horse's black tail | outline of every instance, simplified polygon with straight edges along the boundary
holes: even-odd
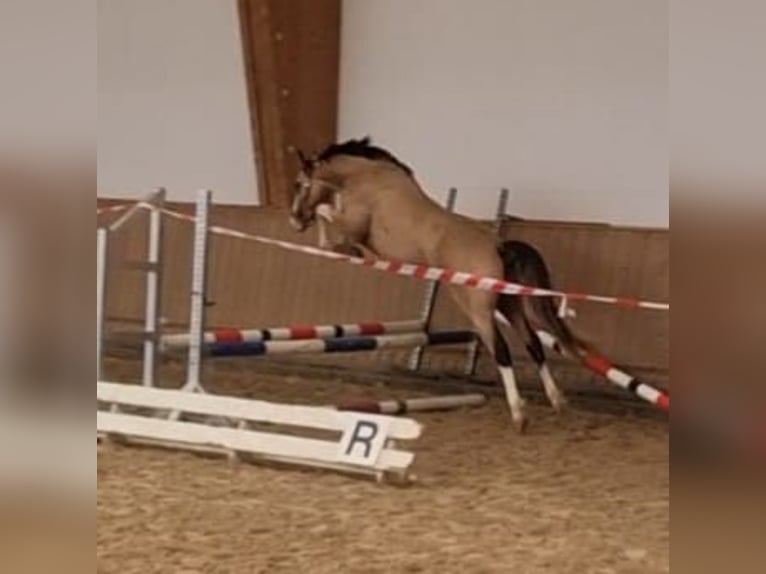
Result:
[[[509,314],[521,312],[533,328],[543,330],[553,335],[560,346],[559,351],[570,355],[581,360],[593,351],[592,346],[574,333],[560,317],[554,299],[550,297],[532,296],[512,296],[504,295],[498,302],[498,310],[510,319]],[[546,289],[553,289],[549,271],[542,256],[533,246],[521,241],[505,241],[499,246],[498,251],[503,261],[505,280]]]
[[[582,363],[585,367],[653,404],[664,411],[669,412],[670,404],[669,394],[661,388],[649,385],[616,367],[599,353],[592,345],[573,333],[566,323],[560,318],[554,299],[550,297],[501,295],[497,304],[497,310],[510,321],[518,326],[518,321],[523,318],[533,330],[542,330],[553,336],[557,344],[553,345],[557,352],[568,355]],[[529,286],[552,289],[549,271],[540,253],[533,246],[517,241],[506,241],[498,249],[504,265],[504,278],[508,281],[518,282]]]

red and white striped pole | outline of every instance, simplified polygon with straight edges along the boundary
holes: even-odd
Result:
[[[669,310],[669,303],[642,300],[631,297],[604,296],[575,292],[565,292],[529,286],[500,279],[445,268],[400,262],[349,256],[320,248],[238,231],[218,226],[210,226],[210,233],[252,241],[281,248],[292,251],[363,266],[390,273],[418,278],[422,280],[437,281],[504,294],[530,296],[542,296],[558,298],[570,302],[588,301],[612,304],[627,308],[639,308],[657,310]],[[171,217],[193,223],[195,217],[166,209],[162,212]],[[144,202],[143,206],[148,207]]]
[[[211,330],[204,333],[203,340],[204,344],[223,343],[237,343],[267,341],[279,341],[340,338],[362,336],[370,336],[417,333],[423,331],[423,323],[418,320],[385,322],[371,321],[354,323],[315,325],[297,325],[259,329],[240,329],[224,328]],[[161,342],[164,349],[185,348],[189,345],[189,335],[185,333],[163,335]]]
[[[664,412],[670,412],[670,397],[668,393],[644,382],[618,368],[605,358],[594,353],[590,353],[581,359],[582,364],[590,370],[604,377],[614,384],[630,392],[641,399],[654,405]],[[547,347],[552,349],[561,354],[566,354],[552,334],[538,329],[537,333],[542,343]]]
[[[385,400],[363,399],[357,399],[340,402],[334,407],[339,410],[392,415],[406,414],[406,413],[456,409],[466,407],[482,406],[486,401],[486,397],[482,394],[467,394],[465,395],[458,395],[397,400],[391,399]]]

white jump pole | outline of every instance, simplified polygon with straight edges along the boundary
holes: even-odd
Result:
[[[189,343],[187,370],[187,379],[183,391],[197,391],[204,392],[201,380],[202,358],[202,350],[205,320],[207,284],[207,262],[209,247],[209,213],[212,193],[209,189],[198,192],[196,203],[196,216],[194,232],[194,244],[191,293]]]
[[[96,330],[97,342],[96,356],[97,362],[97,371],[96,376],[97,380],[101,380],[103,372],[103,343],[105,319],[106,290],[107,278],[108,243],[109,230],[106,228],[97,228],[97,235],[97,332]]]
[[[159,338],[160,340],[159,322],[161,295],[161,263],[163,215],[161,211],[166,197],[166,190],[161,188],[153,196],[151,200],[152,208],[149,215],[149,229],[146,274],[146,302],[143,341],[143,386],[154,387],[157,377]]]
[[[499,236],[502,230],[502,223],[507,211],[507,205],[510,191],[506,188],[502,188],[500,192],[494,223],[495,233]],[[470,377],[475,375],[479,357],[480,343],[478,338],[469,344],[464,373],[466,376]]]
[[[432,281],[427,284],[422,305],[419,319],[423,324],[425,332],[429,332],[438,289],[438,281]],[[408,365],[410,371],[418,371],[421,367],[424,350],[424,347],[420,346],[413,349],[410,355]],[[449,188],[448,196],[445,205],[445,209],[450,212],[454,210],[457,196],[457,188]]]

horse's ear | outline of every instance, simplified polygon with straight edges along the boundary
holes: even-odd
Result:
[[[313,166],[313,163],[311,159],[305,155],[305,153],[300,149],[296,149],[296,153],[301,165],[301,168],[305,171],[310,171]]]

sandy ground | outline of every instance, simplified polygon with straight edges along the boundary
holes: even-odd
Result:
[[[407,487],[396,487],[327,473],[229,464],[223,459],[173,451],[109,444],[98,448],[98,571],[104,573],[415,573],[648,573],[669,571],[669,431],[667,422],[638,416],[597,413],[573,406],[566,415],[557,418],[545,405],[529,406],[530,428],[526,436],[517,436],[511,429],[503,403],[498,397],[479,409],[417,415],[426,426],[424,436],[415,444],[417,484]],[[262,376],[243,369],[223,370],[214,376],[226,379],[226,391],[246,390],[261,397],[286,402],[322,403],[341,396],[392,396],[385,390],[291,376]],[[112,360],[108,365],[110,377],[131,376],[137,367],[128,361]]]

